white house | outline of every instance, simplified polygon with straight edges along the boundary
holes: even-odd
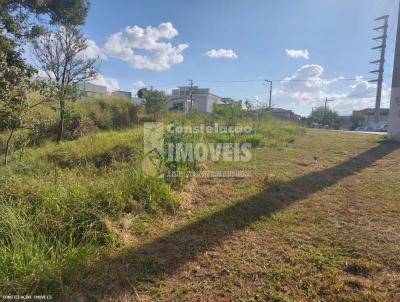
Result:
[[[190,110],[192,106],[194,110],[208,113],[213,111],[214,105],[219,104],[225,104],[220,97],[210,93],[210,89],[206,88],[200,88],[196,86],[191,87],[189,86],[184,86],[172,90],[172,95],[168,97],[167,102],[167,109],[172,110],[178,110],[186,112]]]

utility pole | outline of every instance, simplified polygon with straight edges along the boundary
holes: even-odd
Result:
[[[389,121],[389,139],[393,140],[400,141],[400,10],[399,12],[398,23],[396,39],[396,43],[394,61],[393,70],[392,85],[390,106]]]
[[[193,81],[192,79],[188,79],[188,80],[190,84],[190,97],[191,111],[193,110],[193,95],[192,90],[193,92]]]
[[[378,74],[378,79],[369,82],[376,82],[377,84],[376,104],[375,107],[375,125],[377,128],[379,123],[382,92],[383,79],[384,69],[385,57],[387,36],[388,26],[388,21],[389,17],[387,14],[374,20],[378,22],[383,21],[383,25],[373,29],[381,34],[381,35],[372,39],[375,41],[380,41],[381,43],[377,46],[371,49],[376,50],[380,50],[380,59],[369,63],[374,64],[378,64],[378,69],[370,72],[374,74]]]
[[[273,82],[270,80],[265,80],[265,81],[264,85],[269,86],[269,104],[268,108],[271,109],[272,107],[272,92]],[[267,82],[268,84],[268,85],[266,84]]]
[[[326,122],[327,113],[328,107],[328,102],[333,102],[333,100],[329,100],[327,96],[325,100],[324,113],[324,122]]]
[[[325,100],[324,112],[325,116],[326,115],[328,107],[328,102],[333,102],[333,100],[329,100],[327,96]]]

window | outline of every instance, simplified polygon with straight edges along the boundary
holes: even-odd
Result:
[[[172,108],[173,110],[184,111],[184,108],[183,103],[174,103]]]

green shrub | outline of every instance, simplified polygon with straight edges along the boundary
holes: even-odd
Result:
[[[237,124],[238,120],[242,118],[246,113],[246,112],[242,110],[242,106],[241,102],[235,102],[231,104],[227,104],[215,105],[213,109],[213,115],[224,118],[226,125],[228,126]]]
[[[140,172],[143,146],[143,127],[135,127],[128,130],[91,133],[74,141],[63,141],[59,145],[49,142],[33,148],[27,147],[19,159],[11,162],[9,168],[0,167],[0,293],[57,293],[64,291],[81,269],[104,252],[108,253],[120,245],[121,241],[110,227],[108,221],[118,221],[123,213],[132,213],[138,218],[132,225],[132,231],[143,232],[143,221],[156,221],[158,215],[175,212],[179,208],[179,204],[170,185],[178,187],[188,179],[146,177]],[[261,145],[274,146],[283,146],[293,141],[302,130],[294,125],[269,121],[257,121],[243,117],[239,124],[253,126],[253,132],[247,135],[208,134],[166,134],[164,143],[173,142],[251,142],[254,148]],[[123,112],[95,99],[93,103],[87,103],[71,111],[70,121],[77,117],[87,116],[83,107],[98,117],[98,122],[113,126],[117,122],[111,118]],[[188,115],[169,112],[164,121],[172,120],[178,123],[198,125],[203,123],[209,125],[215,122],[223,124],[223,120],[214,119],[211,115],[191,113],[188,121]],[[198,162],[180,162],[174,161],[165,164],[166,171],[195,171],[200,169]],[[281,186],[278,181],[270,185],[280,191]],[[127,119],[122,118],[122,123],[126,123]]]
[[[154,214],[160,213],[165,211],[170,212],[175,212],[178,208],[179,205],[171,190],[170,186],[161,178],[148,176],[144,176],[140,174],[138,176],[129,178],[127,181],[128,191],[130,187],[130,193],[132,198],[140,204],[146,212]]]
[[[71,154],[67,152],[61,151],[57,151],[50,153],[47,157],[48,161],[54,163],[63,168],[69,168],[89,165],[92,164],[98,168],[110,166],[114,161],[125,161],[129,159],[134,153],[134,148],[130,146],[124,145],[115,145],[108,149],[101,150],[93,154],[81,154],[75,153]]]
[[[91,119],[96,127],[103,130],[118,129],[134,125],[138,123],[138,106],[136,105],[130,100],[122,96],[95,96],[97,97],[81,99],[77,102],[74,107],[81,117],[81,118],[86,117]]]
[[[191,178],[184,175],[189,173],[187,173],[199,171],[200,169],[199,163],[195,160],[190,161],[188,160],[177,160],[176,156],[176,147],[178,143],[184,144],[189,143],[194,145],[204,140],[204,135],[200,133],[201,134],[179,133],[174,132],[172,133],[165,133],[164,138],[164,149],[173,152],[173,160],[168,159],[167,157],[161,158],[164,170],[165,180],[175,188],[180,188]],[[182,173],[182,177],[172,176],[176,172]],[[169,144],[175,147],[173,150],[169,150]]]
[[[103,217],[90,202],[82,189],[74,188],[61,188],[57,189],[38,182],[34,182],[35,188],[18,187],[18,195],[14,196],[9,194],[7,200],[1,198],[0,203],[0,291],[4,293],[37,293],[43,290],[53,290],[60,287],[63,282],[71,281],[73,277],[93,253],[95,246],[103,246],[110,241],[110,235],[105,226]]]
[[[96,252],[109,248],[116,243],[114,234],[108,228],[105,222],[108,217],[118,219],[123,212],[133,211],[132,204],[136,203],[135,211],[139,210],[139,215],[173,212],[178,208],[178,203],[169,186],[161,179],[148,177],[125,170],[120,173],[111,172],[103,177],[99,176],[91,182],[87,182],[81,177],[74,180],[64,181],[57,186],[50,182],[29,177],[21,181],[11,180],[4,183],[14,183],[14,188],[0,187],[0,292],[11,293],[33,293],[62,291],[65,283],[70,283],[73,277],[86,262],[93,258]]]
[[[81,138],[77,143],[73,141],[64,142],[57,146],[53,146],[44,152],[43,157],[50,162],[55,164],[63,168],[82,167],[90,165],[100,168],[109,166],[114,162],[119,162],[130,161],[135,155],[139,156],[142,152],[142,141],[141,132],[137,129],[125,133],[115,132],[99,133]]]

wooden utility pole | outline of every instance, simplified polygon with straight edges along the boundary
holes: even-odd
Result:
[[[273,82],[270,80],[265,80],[265,84],[263,84],[267,86],[266,82],[267,83],[269,84],[269,103],[268,108],[271,109],[272,107],[272,92]]]
[[[389,124],[389,131],[388,135],[391,140],[400,141],[400,7],[399,9],[398,26],[397,28],[396,43],[394,60],[392,82],[391,99],[390,103]]]
[[[377,21],[384,21],[383,25],[373,29],[378,32],[382,34],[381,35],[372,39],[375,41],[380,41],[381,43],[377,46],[371,49],[376,50],[380,50],[380,59],[369,63],[374,64],[378,64],[378,69],[370,72],[374,74],[378,74],[378,79],[373,80],[369,82],[376,82],[377,84],[376,104],[375,107],[375,127],[379,127],[380,112],[382,93],[383,78],[385,58],[387,35],[388,26],[388,22],[389,16],[385,15],[374,20]]]

